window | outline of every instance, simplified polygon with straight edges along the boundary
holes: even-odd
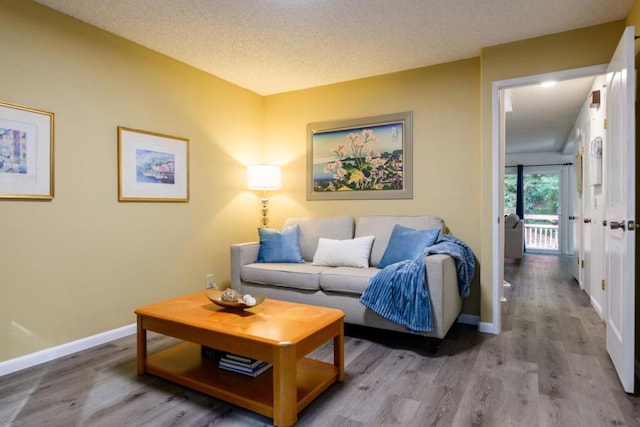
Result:
[[[552,251],[556,252],[559,250],[560,170],[524,173],[524,209],[525,231],[525,246],[528,251]],[[516,212],[516,199],[517,175],[507,172],[504,183],[504,215]]]

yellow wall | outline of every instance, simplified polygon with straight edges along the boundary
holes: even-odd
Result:
[[[639,30],[637,30],[640,26],[640,0],[634,0],[633,4],[625,20],[625,25],[630,26],[632,25],[636,27],[636,36]],[[638,52],[638,47],[640,44],[636,39],[636,55]]]
[[[133,309],[142,304],[204,288],[205,273],[213,272],[222,283],[228,283],[230,243],[257,238],[254,226],[259,226],[259,195],[246,190],[245,163],[261,162],[262,97],[34,3],[21,0],[1,0],[0,5],[0,35],[3,63],[0,81],[0,100],[55,113],[55,199],[37,202],[0,200],[0,361],[134,323]],[[118,203],[117,198],[117,125],[190,138],[191,200],[187,203]]]
[[[55,112],[55,200],[48,202],[0,201],[0,270],[0,361],[134,323],[133,309],[141,304],[203,288],[205,273],[214,272],[219,283],[228,284],[230,243],[255,239],[259,213],[259,195],[245,190],[245,164],[264,161],[283,164],[283,189],[270,194],[271,225],[278,228],[289,215],[435,214],[444,217],[452,232],[470,244],[481,262],[482,295],[477,280],[463,310],[468,314],[481,314],[482,321],[491,322],[491,170],[491,81],[607,62],[623,29],[621,22],[483,49],[482,57],[290,93],[262,97],[31,2],[20,0],[0,0],[0,38],[3,42],[3,70],[0,82],[0,100]],[[307,201],[304,180],[306,173],[306,125],[310,122],[356,118],[411,110],[414,114],[414,199],[393,201]],[[116,127],[120,125],[190,138],[191,199],[189,203],[117,203]]]
[[[608,63],[624,29],[624,21],[610,23],[486,48],[482,49],[482,135],[481,168],[482,179],[481,190],[483,195],[481,205],[482,214],[481,223],[481,263],[484,267],[481,272],[481,322],[491,322],[493,309],[492,298],[493,293],[492,284],[494,279],[491,267],[493,261],[492,252],[493,247],[492,226],[496,221],[492,213],[492,185],[491,180],[493,168],[492,153],[492,82],[557,71]]]
[[[278,227],[287,216],[350,214],[356,217],[377,214],[439,215],[444,218],[450,230],[477,251],[479,247],[480,172],[478,159],[480,154],[480,114],[479,57],[468,60],[299,91],[265,97],[265,129],[264,140],[267,154],[272,160],[283,163],[283,191],[275,193],[270,202],[273,225]],[[404,111],[413,111],[413,134],[414,196],[412,200],[307,201],[304,177],[306,176],[306,125],[311,122],[358,118]],[[478,286],[476,282],[472,296],[465,302],[464,312],[478,315]]]

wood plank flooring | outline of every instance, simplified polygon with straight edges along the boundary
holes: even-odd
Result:
[[[513,285],[505,290],[506,301],[503,305],[503,333],[498,336],[478,333],[474,326],[456,324],[436,352],[430,351],[419,337],[348,327],[345,345],[346,382],[335,384],[302,412],[298,426],[640,426],[640,398],[623,393],[604,346],[604,326],[566,268],[566,259],[550,256],[526,256],[520,266],[506,265],[505,278]],[[270,419],[149,375],[137,377],[135,361],[135,337],[131,336],[51,362],[0,378],[0,426],[256,426],[271,425]],[[150,332],[149,352],[170,344],[173,340]],[[333,353],[328,343],[314,352],[313,357],[330,361]]]

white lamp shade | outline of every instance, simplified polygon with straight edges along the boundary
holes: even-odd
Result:
[[[277,190],[281,188],[281,168],[277,165],[249,165],[247,171],[247,184],[249,189],[254,190]]]

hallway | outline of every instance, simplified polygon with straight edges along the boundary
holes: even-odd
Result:
[[[605,325],[591,306],[588,295],[581,290],[570,272],[570,257],[538,255],[528,255],[522,258],[521,266],[505,264],[505,280],[512,285],[504,288],[506,300],[502,307],[503,337],[511,342],[508,346],[514,359],[530,363],[531,372],[536,374],[539,397],[540,416],[549,419],[540,421],[539,425],[575,425],[577,419],[590,420],[589,425],[640,425],[637,411],[638,399],[624,393],[605,347]]]

